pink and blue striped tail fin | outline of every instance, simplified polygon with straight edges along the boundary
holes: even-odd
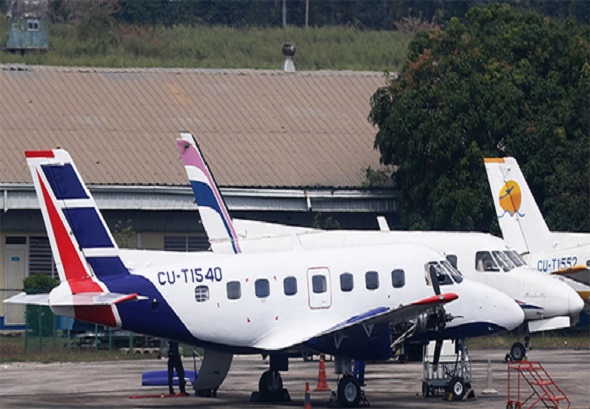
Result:
[[[181,138],[177,139],[177,146],[188,176],[203,225],[207,233],[213,251],[220,252],[232,252],[237,254],[241,252],[238,236],[228,212],[227,207],[219,191],[216,183],[191,133],[181,133]],[[227,247],[229,242],[231,246],[231,250]]]

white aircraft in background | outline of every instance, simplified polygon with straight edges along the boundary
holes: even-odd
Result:
[[[585,301],[590,301],[590,246],[590,233],[554,232],[550,231],[539,209],[528,185],[516,160],[510,156],[505,158],[485,158],[485,165],[498,219],[504,239],[526,259],[528,263],[539,271],[567,277],[585,285],[572,285]]]
[[[335,356],[350,374],[350,359],[381,360],[392,356],[392,345],[410,334],[420,335],[441,344],[444,338],[456,338],[465,335],[484,335],[513,329],[523,321],[523,313],[509,297],[483,285],[467,281],[436,252],[424,246],[412,244],[340,247],[307,250],[298,246],[290,251],[226,254],[208,252],[190,253],[119,250],[96,204],[66,150],[26,151],[26,154],[61,283],[47,295],[18,295],[5,302],[48,305],[54,313],[85,321],[168,339],[205,348],[204,360],[194,386],[195,390],[217,390],[228,373],[233,353],[270,355],[270,370],[263,374],[259,382],[261,395],[285,394],[278,371],[287,369],[290,348],[306,347]],[[358,404],[361,394],[357,379],[347,374],[339,380],[338,398],[343,407]]]
[[[583,301],[570,287],[533,270],[512,250],[500,239],[489,234],[469,232],[424,232],[390,231],[384,219],[378,220],[382,231],[325,230],[289,226],[262,222],[231,219],[214,179],[191,134],[182,133],[177,146],[189,178],[203,223],[213,250],[219,252],[248,252],[288,250],[293,246],[293,236],[297,236],[297,242],[306,249],[326,249],[332,247],[407,243],[412,242],[426,245],[442,253],[466,278],[488,285],[507,294],[519,304],[525,313],[525,345],[519,342],[512,344],[510,355],[515,360],[523,359],[530,342],[528,333],[570,327],[570,317],[578,314],[583,308]]]

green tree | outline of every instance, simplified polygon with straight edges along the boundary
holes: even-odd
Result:
[[[49,336],[53,334],[54,328],[54,316],[49,307],[37,305],[27,305],[25,314],[27,324],[31,329],[31,335],[36,336]],[[37,294],[48,293],[60,282],[44,274],[34,274],[27,277],[23,280],[24,289],[27,294]]]
[[[556,23],[533,12],[498,4],[469,10],[464,23],[453,18],[445,30],[418,34],[410,46],[408,60],[397,79],[392,79],[372,96],[369,120],[379,128],[374,145],[381,152],[381,161],[398,169],[393,176],[399,191],[400,220],[404,228],[476,230],[489,231],[496,222],[482,159],[486,156],[513,156],[519,161],[550,227],[557,230],[590,230],[589,200],[590,163],[588,159],[590,152],[590,61],[589,28],[569,21]]]

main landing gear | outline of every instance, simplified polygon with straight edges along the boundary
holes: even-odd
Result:
[[[359,381],[354,377],[350,375],[344,375],[338,383],[337,392],[337,400],[339,404],[343,407],[355,407],[359,405],[363,393],[361,389]]]
[[[287,356],[279,356],[271,355],[269,369],[262,374],[259,380],[259,384],[258,391],[252,393],[250,399],[251,402],[286,402],[291,401],[290,396],[287,389],[283,388],[283,383],[279,370],[285,371],[288,370],[288,360]]]
[[[336,373],[344,375],[338,380],[337,391],[333,392],[328,405],[337,404],[342,407],[358,407],[361,403],[369,407],[369,403],[365,396],[364,392],[358,379],[352,375],[352,359],[335,356],[335,365]]]

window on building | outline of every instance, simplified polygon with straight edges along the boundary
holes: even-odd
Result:
[[[29,268],[30,274],[44,274],[56,278],[58,276],[51,250],[49,239],[48,237],[29,237]]]
[[[296,295],[297,291],[297,280],[294,276],[290,276],[285,278],[283,283],[284,287],[284,294],[288,296]]]
[[[227,290],[227,295],[228,299],[232,300],[236,300],[241,298],[241,283],[238,281],[229,281],[226,286]]]
[[[205,251],[209,249],[209,243],[206,235],[180,235],[178,236],[164,236],[164,251],[190,252],[201,251]]]
[[[312,277],[312,291],[317,294],[326,292],[327,290],[327,281],[325,276],[323,275],[315,275],[313,276]]]
[[[265,298],[269,296],[270,294],[270,288],[269,281],[266,279],[257,279],[255,283],[255,293],[258,298]]]
[[[208,286],[204,285],[200,285],[196,287],[195,288],[195,298],[196,302],[204,302],[209,300],[209,290]]]
[[[391,274],[392,280],[392,286],[395,288],[401,288],[405,286],[405,274],[404,270],[400,269],[394,269]]]
[[[28,19],[27,22],[27,31],[39,31],[40,23],[39,25],[39,20],[35,19]]]
[[[350,273],[344,273],[340,275],[340,286],[342,291],[345,292],[349,292],[353,290],[354,284],[353,275]]]
[[[379,276],[377,272],[375,271],[370,271],[365,274],[366,286],[367,290],[374,290],[379,288]]]

